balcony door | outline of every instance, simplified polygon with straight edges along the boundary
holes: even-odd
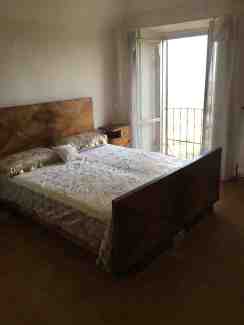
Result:
[[[168,39],[150,40],[141,38],[137,40],[136,90],[137,94],[137,99],[134,123],[136,137],[135,142],[136,146],[147,151],[159,151],[165,154],[177,157],[183,159],[192,159],[196,157],[201,153],[202,145],[204,113],[205,91],[208,44],[208,38],[207,34],[203,34],[194,36]]]
[[[208,41],[208,35],[200,35],[198,36],[179,38],[166,40],[162,42],[162,61],[161,70],[162,80],[161,85],[162,89],[162,101],[163,123],[162,125],[163,129],[162,152],[168,155],[172,155],[182,159],[193,159],[200,155],[202,147],[203,131],[205,93],[207,61]]]

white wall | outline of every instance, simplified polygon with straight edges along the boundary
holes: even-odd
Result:
[[[24,0],[20,1],[16,0],[6,1],[1,0],[0,25],[0,107],[7,106],[74,98],[85,96],[93,97],[94,102],[95,116],[95,125],[99,126],[116,119],[116,98],[117,94],[116,83],[116,64],[115,29],[122,22],[124,11],[121,5],[123,1],[117,0],[68,0],[44,0],[40,1]]]

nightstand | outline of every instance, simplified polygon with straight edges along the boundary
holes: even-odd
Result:
[[[99,128],[100,131],[108,136],[109,143],[115,145],[128,147],[131,143],[131,130],[129,126],[127,125],[111,125],[107,126]]]

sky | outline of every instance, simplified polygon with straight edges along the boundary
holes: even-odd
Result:
[[[168,62],[169,71],[168,82],[169,108],[199,108],[203,109],[204,105],[204,95],[206,75],[207,44],[208,40],[207,35],[198,36],[168,40]]]

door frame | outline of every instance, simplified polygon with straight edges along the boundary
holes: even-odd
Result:
[[[164,149],[164,142],[167,137],[163,134],[168,131],[164,127],[164,123],[168,124],[167,123],[167,119],[164,115],[165,109],[164,111],[163,103],[164,97],[162,92],[163,90],[163,85],[161,84],[164,79],[163,72],[163,68],[161,73],[160,68],[163,63],[163,55],[161,55],[159,66],[160,92],[160,97],[159,106],[160,116],[156,118],[148,119],[142,119],[138,118],[141,113],[138,109],[142,109],[141,100],[142,102],[142,45],[143,40],[150,42],[158,42],[160,45],[162,51],[163,47],[163,42],[173,39],[195,37],[193,36],[209,35],[209,26],[202,28],[197,28],[190,30],[180,30],[172,32],[166,33],[165,32],[159,33],[155,33],[155,37],[149,36],[151,37],[144,37],[144,36],[140,29],[137,34],[136,41],[136,100],[133,111],[134,119],[134,126],[135,128],[150,124],[155,124],[160,123],[160,152],[169,152]],[[138,129],[134,134],[135,138],[134,137],[133,141],[136,147],[140,147],[141,143],[141,139],[142,135],[140,134],[141,130]],[[206,111],[205,104],[204,106],[204,112]],[[166,101],[168,101],[167,94],[166,96]],[[206,85],[207,87],[207,80]]]

